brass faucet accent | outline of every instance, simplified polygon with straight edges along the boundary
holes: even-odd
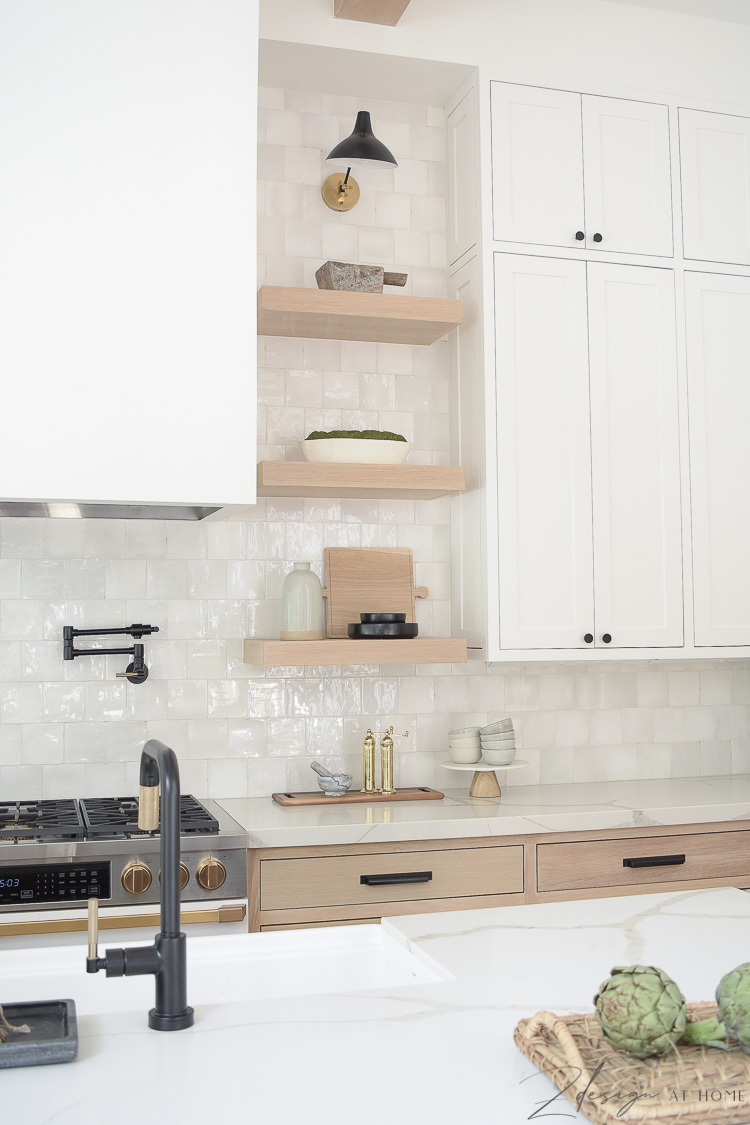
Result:
[[[381,735],[380,749],[381,765],[381,787],[377,791],[383,796],[393,795],[396,791],[393,782],[394,729],[392,725],[384,732],[368,730],[363,745],[363,793],[376,793],[374,778],[375,770],[375,735]],[[408,730],[397,737],[408,737]]]

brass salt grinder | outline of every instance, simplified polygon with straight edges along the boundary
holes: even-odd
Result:
[[[373,731],[368,728],[363,744],[363,793],[373,793],[378,792],[384,796],[393,795],[396,791],[393,785],[393,763],[394,743],[393,739],[394,729],[391,725],[385,732]],[[381,735],[380,749],[381,759],[381,787],[377,791],[375,787],[375,738],[377,734]],[[408,737],[408,730],[397,737]]]

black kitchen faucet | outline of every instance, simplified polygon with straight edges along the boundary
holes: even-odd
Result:
[[[89,899],[89,948],[86,966],[89,974],[105,969],[107,977],[115,977],[154,974],[155,978],[155,1007],[150,1010],[148,1020],[150,1028],[163,1031],[180,1030],[194,1025],[194,1011],[186,1003],[186,935],[180,931],[180,782],[177,758],[173,750],[157,740],[153,739],[145,744],[141,756],[138,824],[142,830],[153,831],[159,828],[159,811],[161,806],[160,860],[161,864],[161,928],[152,945],[107,949],[104,957],[98,957],[98,899]]]

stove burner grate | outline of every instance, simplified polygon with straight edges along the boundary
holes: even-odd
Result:
[[[69,840],[80,840],[85,838],[85,828],[78,802],[72,799],[56,800],[24,801],[0,803],[0,840],[49,839],[60,841]]]
[[[83,799],[80,803],[87,839],[146,837],[154,837],[159,833],[145,832],[138,827],[138,799],[133,797],[95,798]],[[180,832],[182,836],[219,834],[219,823],[205,807],[191,795],[180,795],[181,819]]]

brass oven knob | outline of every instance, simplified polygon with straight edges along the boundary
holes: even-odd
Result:
[[[180,862],[180,890],[184,890],[188,884],[190,876],[189,869],[184,863]],[[158,875],[159,882],[161,882],[161,868]]]
[[[121,876],[121,883],[125,891],[132,895],[139,895],[145,893],[151,885],[152,881],[152,874],[148,866],[140,862],[132,862],[125,867]]]
[[[196,877],[198,883],[204,890],[211,891],[220,888],[226,880],[227,874],[226,868],[223,863],[216,859],[210,858],[204,860],[197,866]]]

